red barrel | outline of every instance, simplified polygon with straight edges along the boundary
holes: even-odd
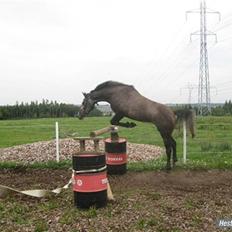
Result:
[[[73,179],[74,203],[75,206],[79,208],[88,208],[92,206],[96,206],[97,208],[104,207],[107,203],[107,185],[108,179],[107,181],[106,165],[105,154],[97,152],[81,152],[72,157],[73,161],[73,170],[74,174]]]
[[[107,170],[108,174],[122,174],[126,173],[127,169],[127,152],[126,154],[127,146],[127,142],[125,138],[119,138],[116,140],[112,140],[112,138],[108,138],[103,142],[105,142],[106,162],[107,166]]]

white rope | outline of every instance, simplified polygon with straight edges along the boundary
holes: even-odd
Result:
[[[22,194],[29,196],[40,198],[45,197],[51,194],[57,194],[61,193],[63,189],[68,189],[70,185],[72,182],[72,177],[67,184],[65,186],[51,190],[38,189],[32,190],[28,190],[20,191],[20,190],[9,187],[8,186],[0,185],[0,197],[4,197],[10,193],[14,192]]]
[[[106,170],[106,166],[103,167],[99,169],[85,170],[83,172],[81,171],[74,171],[73,169],[73,173],[71,178],[67,184],[62,187],[51,190],[38,189],[32,190],[27,190],[21,191],[17,189],[12,188],[4,185],[0,185],[0,198],[6,197],[8,194],[13,193],[18,193],[23,194],[28,196],[40,198],[48,196],[52,194],[56,196],[62,192],[62,190],[68,189],[73,180],[74,174],[78,172],[81,173],[88,171],[89,172],[94,172],[99,171]],[[113,201],[114,201],[114,196],[113,196],[109,182],[107,184],[107,196],[108,200]]]

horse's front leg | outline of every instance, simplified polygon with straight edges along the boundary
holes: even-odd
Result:
[[[120,122],[120,121],[124,116],[122,114],[116,113],[113,117],[110,122],[112,125],[116,125],[128,128],[132,128],[136,126],[136,124],[132,122]]]

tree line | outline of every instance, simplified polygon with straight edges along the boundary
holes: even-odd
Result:
[[[217,105],[213,105],[211,108],[211,113],[205,113],[207,112],[207,108],[203,109],[204,114],[202,115],[205,116],[210,116],[208,115],[217,116],[231,116],[232,114],[232,103],[230,99],[229,101],[227,101],[223,104]],[[199,115],[200,113],[199,109],[197,105],[198,104],[189,105],[191,104],[179,104],[181,105],[176,105],[172,106],[173,110],[182,109],[184,108],[189,109],[193,109],[196,113],[196,115]]]
[[[213,108],[212,109],[212,115],[215,116],[231,116],[232,114],[232,104],[231,100],[227,101],[222,105],[218,106],[217,106]]]
[[[230,99],[229,101],[225,101],[225,103],[223,104],[213,105],[211,108],[211,113],[208,112],[208,113],[203,114],[203,116],[209,116],[207,115],[218,116],[232,116],[232,103]],[[196,114],[199,114],[199,109],[196,105],[192,107],[191,106],[188,108],[193,108],[195,110]],[[205,112],[207,112],[207,109],[205,109]],[[204,110],[203,111],[204,113]]]
[[[15,105],[0,106],[0,120],[11,119],[21,119],[40,118],[44,118],[67,117],[77,117],[79,110],[79,106],[72,104],[59,103],[56,101],[51,101],[43,99],[40,103],[37,101],[33,101],[29,103],[25,103],[23,102],[19,104],[17,101]],[[232,115],[232,103],[230,99],[222,105],[216,106],[212,108],[211,115],[216,116],[221,116]],[[95,107],[94,110],[87,116],[101,116],[104,114]],[[191,107],[190,105],[171,107],[175,109],[181,107],[193,108],[197,113],[198,111],[196,106]]]
[[[27,103],[21,102],[20,105],[17,101],[15,105],[12,105],[0,106],[0,120],[11,119],[20,119],[41,118],[70,117],[74,117],[78,115],[79,107],[79,106],[72,104],[59,103],[56,101],[51,101],[43,99],[42,102],[34,101]],[[95,108],[89,115],[90,116],[101,116],[103,112],[101,112]]]

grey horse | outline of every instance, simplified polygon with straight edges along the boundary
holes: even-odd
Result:
[[[165,146],[167,158],[167,163],[166,167],[169,171],[171,168],[171,154],[174,167],[176,160],[177,162],[176,147],[176,142],[172,136],[173,131],[177,123],[185,119],[187,127],[190,131],[193,138],[195,134],[194,128],[195,116],[193,111],[188,109],[184,109],[176,111],[172,111],[172,109],[167,106],[163,104],[158,103],[147,98],[141,95],[132,85],[128,85],[121,83],[113,81],[107,81],[97,86],[95,89],[88,93],[83,93],[84,99],[80,108],[79,115],[79,119],[82,119],[89,114],[90,111],[93,110],[95,104],[102,101],[108,102],[115,114],[112,118],[110,122],[112,125],[116,125],[129,128],[135,127],[137,125],[133,122],[119,122],[124,117],[143,122],[150,122],[154,124],[157,128],[163,140]]]

